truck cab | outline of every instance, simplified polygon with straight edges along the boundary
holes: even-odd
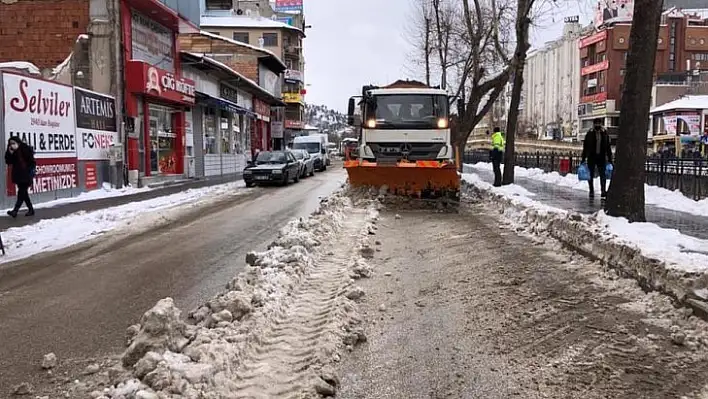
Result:
[[[349,104],[349,123],[361,129],[358,155],[361,160],[379,163],[394,163],[402,161],[450,161],[454,156],[451,141],[449,125],[449,96],[444,90],[429,87],[419,82],[400,81],[386,87],[364,86],[359,104],[360,109],[356,110],[355,98],[351,98]]]

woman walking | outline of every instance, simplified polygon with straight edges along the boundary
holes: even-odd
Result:
[[[11,166],[11,173],[12,181],[17,187],[17,200],[14,209],[6,213],[15,218],[24,201],[28,209],[26,216],[34,216],[34,210],[30,199],[28,190],[32,184],[35,173],[36,164],[33,149],[28,145],[16,137],[12,137],[8,141],[7,149],[5,155],[5,160],[6,164]]]

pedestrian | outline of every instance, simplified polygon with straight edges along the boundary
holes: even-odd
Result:
[[[35,213],[29,195],[29,188],[32,184],[36,169],[36,165],[33,148],[28,145],[16,137],[12,137],[8,140],[7,149],[5,155],[5,161],[7,165],[11,166],[11,175],[12,183],[17,186],[17,198],[15,207],[6,213],[13,218],[17,217],[18,212],[24,202],[28,209],[26,216],[33,216]]]
[[[499,127],[495,127],[494,132],[491,137],[492,147],[492,160],[494,175],[494,187],[500,187],[502,182],[502,177],[501,164],[503,157],[503,153],[505,146],[505,139]]]
[[[601,120],[597,119],[594,122],[594,127],[586,134],[583,145],[582,158],[584,164],[587,160],[587,165],[590,172],[589,189],[589,196],[594,197],[594,177],[595,169],[597,169],[600,178],[601,190],[601,198],[606,198],[606,177],[605,172],[607,163],[612,163],[612,155],[609,135],[602,125]]]

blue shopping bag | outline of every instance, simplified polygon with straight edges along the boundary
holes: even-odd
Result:
[[[577,171],[578,179],[581,181],[589,181],[590,179],[590,171],[586,163],[582,163],[578,166]]]
[[[612,177],[613,172],[614,168],[613,169],[613,164],[609,163],[607,163],[605,169],[605,173],[606,179],[611,179]]]

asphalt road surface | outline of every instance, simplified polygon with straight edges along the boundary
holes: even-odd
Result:
[[[0,268],[0,397],[8,397],[12,386],[21,382],[28,382],[34,385],[39,393],[50,384],[47,374],[40,366],[43,355],[53,351],[60,361],[56,373],[71,375],[93,360],[118,354],[124,349],[126,327],[137,322],[143,313],[164,297],[173,297],[180,308],[190,310],[223,289],[224,285],[243,268],[247,251],[263,250],[275,237],[279,229],[291,219],[308,215],[318,207],[320,197],[328,195],[344,181],[346,174],[341,168],[334,168],[284,188],[257,188],[248,194],[219,199],[185,216],[179,221],[138,234],[102,238],[58,252],[46,254]]]

